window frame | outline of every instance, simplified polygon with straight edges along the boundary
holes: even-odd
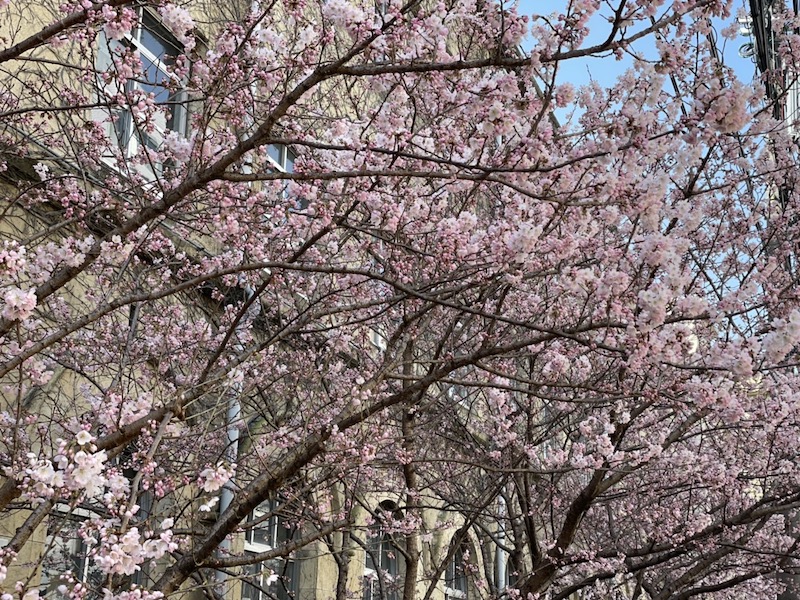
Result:
[[[267,157],[269,161],[276,170],[282,173],[290,173],[294,172],[294,165],[298,155],[286,144],[269,144],[267,147]]]
[[[39,593],[44,596],[48,594],[50,589],[58,586],[66,581],[61,577],[69,571],[77,582],[92,585],[101,585],[105,580],[105,575],[93,562],[90,552],[90,547],[79,533],[82,522],[99,516],[92,511],[58,503],[49,514],[47,524],[43,553],[40,558]],[[68,567],[57,572],[46,566],[48,561],[58,561],[59,566]],[[74,535],[70,535],[70,530],[74,526]]]
[[[394,586],[399,575],[399,561],[396,549],[389,534],[384,532],[381,527],[380,533],[372,540],[368,541],[365,551],[365,558],[363,580],[363,600],[381,600],[381,588],[388,600],[395,600],[397,595]],[[376,566],[375,559],[379,562]]]
[[[241,581],[240,600],[290,600],[297,596],[297,560],[289,557],[281,557],[265,561],[256,562],[244,566]],[[254,524],[245,529],[243,551],[245,555],[255,555],[272,550],[289,540],[293,534],[285,525],[284,518],[278,513],[281,506],[279,502],[268,500],[255,509],[247,521]],[[268,532],[262,537],[262,541],[256,539],[256,532],[262,530]],[[247,581],[257,578],[257,583]],[[270,581],[273,576],[278,577]]]
[[[185,137],[189,129],[188,93],[185,88],[185,82],[171,72],[177,57],[185,54],[185,47],[158,17],[156,13],[144,7],[138,7],[136,25],[120,40],[109,39],[101,33],[99,39],[100,49],[96,63],[98,71],[98,93],[107,97],[123,94],[126,100],[124,105],[111,106],[104,111],[104,119],[108,122],[107,133],[109,138],[120,150],[123,158],[133,157],[142,150],[158,151],[171,131]],[[138,53],[142,66],[143,73],[136,78],[128,79],[122,87],[115,83],[107,86],[102,83],[102,73],[115,69],[115,56],[121,47]],[[155,104],[160,110],[152,121],[153,131],[147,131],[145,127],[137,123],[130,106],[137,91],[154,95]],[[162,173],[164,165],[151,160],[147,171],[153,171],[156,176]],[[165,51],[161,54],[156,54],[157,48],[151,48],[147,41],[148,37],[158,41]],[[168,88],[168,81],[177,82],[177,92]],[[156,73],[156,80],[151,82],[147,79],[150,73]],[[160,92],[167,94],[166,99],[158,100]],[[174,59],[166,62],[162,60],[165,56]],[[171,49],[175,52],[174,56],[166,52]],[[116,166],[115,160],[111,157],[112,166]]]
[[[280,173],[293,173],[297,155],[289,145],[277,143],[267,144],[266,151],[266,157],[271,168]],[[305,199],[301,198],[288,208],[290,212],[296,212],[301,211],[308,207],[308,203]],[[289,198],[288,181],[284,181],[282,192],[283,199],[288,202]]]
[[[469,584],[467,576],[465,556],[469,553],[468,547],[462,542],[449,559],[444,572],[444,584],[445,600],[468,600],[469,596]]]
[[[397,600],[397,591],[396,586],[401,573],[401,557],[400,552],[392,537],[384,528],[381,515],[385,513],[398,513],[399,511],[395,503],[389,500],[384,500],[379,505],[375,513],[376,521],[367,531],[368,538],[364,546],[364,566],[362,580],[362,600]],[[377,558],[378,564],[374,564]]]

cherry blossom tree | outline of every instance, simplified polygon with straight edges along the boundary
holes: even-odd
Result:
[[[231,596],[249,567],[279,558],[327,554],[337,573],[325,598],[350,598],[378,530],[402,569],[376,568],[379,596],[426,600],[445,585],[453,560],[465,571],[470,594],[486,598],[765,598],[777,596],[798,566],[800,414],[800,307],[796,290],[796,146],[758,87],[740,82],[718,52],[722,39],[734,36],[730,1],[568,0],[531,17],[509,3],[476,1],[277,0],[228,4],[114,0],[53,3],[0,0],[0,191],[2,195],[0,294],[2,600],[54,597],[150,600],[197,589],[210,598]],[[575,86],[565,73],[583,61],[624,67],[616,81]],[[243,553],[242,539],[275,517],[290,534],[261,554]],[[786,66],[797,62],[796,18],[787,11],[773,23]],[[65,538],[79,544],[78,561],[65,566]],[[275,570],[264,586],[285,577]]]

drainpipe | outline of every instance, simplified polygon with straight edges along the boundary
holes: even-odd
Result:
[[[241,406],[240,398],[244,385],[238,381],[231,384],[228,393],[228,403],[226,413],[226,423],[227,445],[225,456],[229,463],[236,463],[238,459],[240,432]],[[235,342],[234,347],[238,354],[244,350],[238,334],[249,327],[260,311],[260,302],[254,302],[247,310],[247,314],[238,322],[234,335]],[[236,487],[235,474],[222,486],[219,498],[219,514],[224,513],[233,502]],[[230,535],[219,544],[218,551],[221,557],[230,554],[231,544]],[[227,579],[227,573],[221,570],[216,573],[221,595],[225,594],[224,586]],[[253,288],[248,285],[244,287],[245,295],[245,303],[250,302],[254,293]]]
[[[503,548],[505,541],[505,525],[504,521],[506,514],[506,505],[505,498],[501,495],[498,496],[499,506],[499,517],[498,522],[499,526],[497,534],[496,567],[496,575],[498,595],[502,595],[503,591],[505,590],[507,578],[507,554]]]

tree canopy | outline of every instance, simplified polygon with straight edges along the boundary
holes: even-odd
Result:
[[[797,154],[790,124],[777,120],[760,83],[740,82],[719,53],[723,39],[735,37],[731,1],[570,0],[528,16],[512,4],[474,0],[268,0],[233,3],[114,0],[50,3],[0,0],[0,228],[1,522],[7,542],[0,552],[3,600],[37,595],[151,600],[191,587],[219,597],[248,563],[323,551],[334,559],[339,579],[326,598],[346,599],[373,521],[390,537],[404,566],[393,582],[404,600],[427,600],[457,556],[475,593],[484,598],[765,598],[777,595],[797,568],[800,428]],[[268,500],[295,534],[260,557],[247,556],[237,544]],[[46,561],[69,528],[93,566],[60,573]],[[776,12],[773,24],[784,65],[796,66],[800,50],[791,13]],[[570,64],[625,65],[614,82],[570,83]],[[454,531],[453,542],[431,563],[431,536]]]

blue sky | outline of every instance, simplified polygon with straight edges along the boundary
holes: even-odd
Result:
[[[629,55],[619,62],[613,57],[607,57],[581,59],[568,61],[561,68],[559,80],[563,82],[570,82],[577,86],[587,83],[592,79],[604,86],[610,86],[622,72],[631,65],[632,59]],[[752,59],[739,57],[739,48],[750,41],[748,37],[741,35],[731,41],[717,35],[717,43],[722,51],[725,64],[733,68],[741,80],[745,83],[751,82],[756,74],[756,68]],[[563,12],[570,0],[520,0],[519,12],[529,15]],[[610,9],[606,5],[599,13],[595,15],[590,23],[591,33],[585,45],[596,44],[607,38],[611,26],[604,18],[604,14],[610,14]],[[634,44],[634,50],[647,56],[654,56],[655,50],[651,37]],[[746,0],[734,0],[733,13],[730,20],[735,18],[737,10],[746,8]],[[718,31],[731,22],[720,22],[714,24]],[[523,46],[529,49],[532,45],[533,41],[529,38]],[[620,0],[613,0],[615,6]]]

